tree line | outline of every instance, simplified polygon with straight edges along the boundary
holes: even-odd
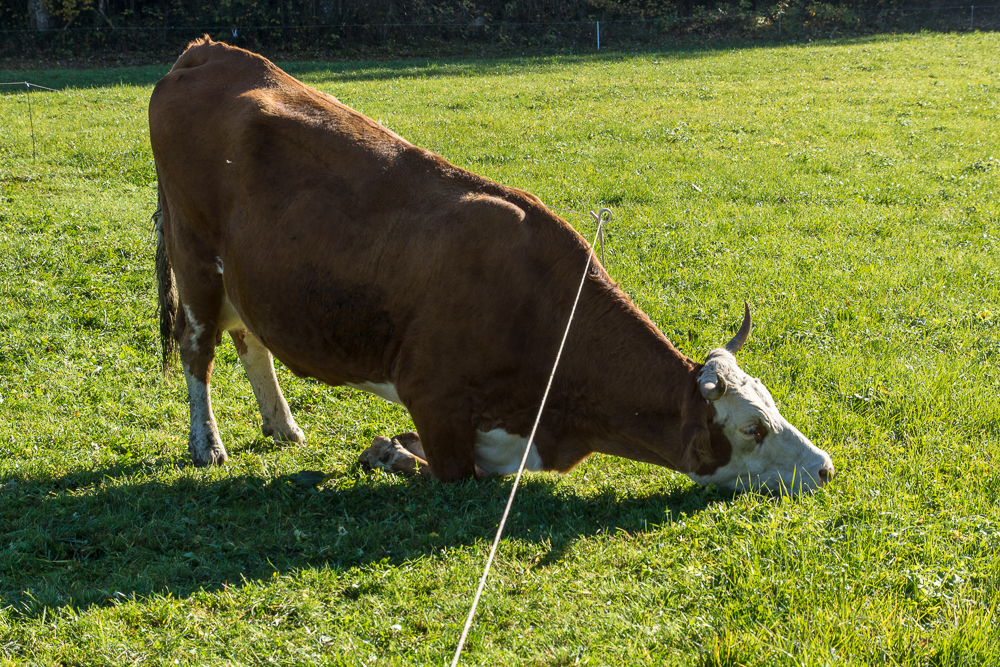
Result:
[[[784,37],[842,31],[867,32],[898,29],[996,29],[998,9],[987,6],[979,10],[979,24],[952,0],[607,0],[224,0],[206,3],[200,0],[4,0],[0,7],[0,28],[5,42],[0,54],[11,55],[11,50],[62,46],[74,50],[176,45],[180,32],[215,32],[253,46],[264,45],[342,47],[441,40],[558,44],[591,43],[596,22],[603,21],[605,34],[624,41],[673,35],[715,35],[733,37]]]

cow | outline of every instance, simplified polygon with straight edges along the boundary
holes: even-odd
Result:
[[[298,376],[365,390],[406,407],[417,430],[393,439],[379,437],[361,458],[370,464],[447,481],[517,471],[580,280],[585,277],[575,318],[525,468],[566,472],[595,452],[663,466],[726,490],[768,489],[795,492],[820,488],[835,475],[831,458],[782,417],[766,387],[739,367],[734,356],[748,338],[752,324],[749,306],[737,335],[699,364],[678,351],[595,260],[584,275],[591,249],[587,241],[532,194],[492,182],[455,166],[282,71],[264,57],[205,37],[191,42],[150,96],[150,137],[158,180],[157,265],[164,372],[179,349],[190,407],[189,451],[195,466],[222,464],[228,459],[210,405],[210,379],[215,349],[227,332],[236,347],[260,409],[263,433],[278,441],[301,442],[304,438],[277,383],[273,356]]]

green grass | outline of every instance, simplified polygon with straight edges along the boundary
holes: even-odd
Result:
[[[596,455],[566,477],[538,473],[525,479],[462,664],[588,665],[994,665],[1000,663],[1000,377],[1000,212],[1000,35],[919,35],[780,47],[702,49],[531,60],[365,63],[288,63],[289,71],[461,166],[538,195],[589,236],[594,228],[584,211],[610,205],[616,214],[607,239],[608,271],[676,344],[695,358],[730,337],[749,299],[758,325],[740,359],[770,387],[786,417],[832,455],[839,475],[825,490],[794,500],[721,494],[664,469]],[[373,436],[411,428],[405,411],[365,394],[278,375],[308,443],[279,447],[259,435],[259,414],[231,344],[218,348],[213,400],[230,463],[213,471],[187,466],[184,381],[159,376],[152,263],[155,184],[144,113],[152,84],[168,67],[104,71],[0,72],[0,78],[63,88],[62,93],[32,93],[38,160],[33,159],[25,96],[7,87],[0,99],[0,664],[442,664],[451,657],[511,479],[445,485],[363,472],[354,461]],[[298,487],[294,474],[311,469],[335,473],[321,489]]]

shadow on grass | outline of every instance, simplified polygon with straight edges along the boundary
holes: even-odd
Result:
[[[392,478],[384,474],[351,470],[321,488],[303,488],[293,477],[230,476],[188,468],[167,482],[158,479],[174,460],[87,471],[49,479],[9,478],[0,481],[0,606],[31,617],[53,607],[87,608],[125,597],[165,594],[184,596],[200,589],[210,590],[300,569],[325,566],[338,571],[374,563],[396,564],[491,540],[513,481],[505,477],[450,484]],[[504,538],[538,550],[537,568],[556,562],[582,536],[618,531],[641,532],[726,499],[715,492],[691,487],[640,496],[622,495],[609,485],[583,497],[547,475],[523,480]]]
[[[810,41],[776,43],[765,41],[727,41],[721,40],[697,44],[668,45],[618,51],[589,52],[557,54],[539,52],[531,55],[483,57],[453,56],[438,58],[417,58],[374,60],[343,60],[330,53],[331,60],[289,60],[287,54],[261,54],[271,58],[292,76],[308,78],[309,84],[346,83],[408,78],[468,77],[518,75],[526,72],[541,73],[580,64],[621,61],[636,57],[651,57],[669,60],[687,60],[705,57],[723,51],[780,48],[810,48],[816,44]],[[173,63],[173,58],[167,58],[163,64],[126,67],[97,67],[90,69],[0,70],[0,81],[20,81],[26,78],[34,84],[60,90],[105,88],[117,85],[152,86],[168,72]],[[860,45],[904,37],[875,35],[836,38],[821,41],[825,44],[845,44]],[[24,93],[24,88],[0,86],[0,97]]]

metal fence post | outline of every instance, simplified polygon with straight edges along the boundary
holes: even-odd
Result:
[[[974,29],[974,13],[975,5],[971,5],[970,10],[970,31]]]
[[[598,20],[596,23],[596,43],[597,49],[599,52],[600,48],[600,24]]]
[[[32,144],[32,155],[33,163],[36,159],[36,146],[34,129],[33,124],[33,112],[31,102],[31,84],[25,81],[26,91],[29,113],[30,124]]]

